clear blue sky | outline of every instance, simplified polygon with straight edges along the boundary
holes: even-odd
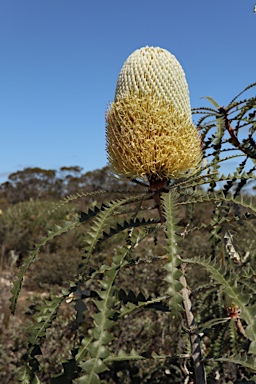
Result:
[[[190,91],[192,107],[207,106],[207,102],[199,97],[212,96],[223,106],[247,85],[256,81],[256,16],[253,12],[255,0],[179,0],[36,0],[0,0],[0,182],[5,181],[9,173],[36,166],[46,169],[57,169],[62,166],[80,165],[86,171],[106,166],[105,141],[105,113],[108,103],[113,100],[117,78],[124,61],[134,50],[147,45],[164,47],[177,57],[185,71]]]

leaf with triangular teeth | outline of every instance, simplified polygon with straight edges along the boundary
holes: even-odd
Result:
[[[127,357],[128,356],[126,352],[124,350],[120,349],[118,352],[117,356],[120,357]]]
[[[146,302],[147,301],[144,295],[142,295],[144,294],[140,292],[137,297],[137,300],[140,302]]]
[[[62,228],[62,227],[56,224],[55,223],[54,227],[56,231],[60,231]]]
[[[125,291],[121,288],[118,292],[118,298],[123,301],[127,299],[127,296]]]
[[[155,359],[165,359],[171,356],[163,354],[160,355],[153,351],[151,354],[152,358]]]
[[[98,340],[100,339],[102,345],[105,345],[112,341],[114,338],[107,330],[103,330],[99,327],[95,328],[94,327],[91,331],[91,335],[94,339]],[[108,324],[107,323],[107,328],[111,328],[115,322],[113,320],[110,324],[110,320],[107,319],[106,321]]]
[[[103,359],[107,358],[110,354],[110,353],[109,349],[105,347],[106,346],[100,344],[99,340],[96,340],[88,346],[88,351],[89,349],[90,354],[92,357],[96,357],[97,355],[97,358]]]
[[[127,300],[132,303],[137,303],[137,301],[138,301],[136,296],[134,292],[131,290],[129,290],[129,292],[127,296]]]
[[[239,354],[235,356],[231,355],[232,356],[223,357],[214,359],[214,361],[222,361],[230,363],[238,364],[251,370],[254,372],[256,372],[256,360],[255,356],[249,356],[245,353],[241,354]],[[213,360],[211,359],[210,359],[208,360]]]
[[[141,356],[133,347],[132,350],[131,350],[129,355],[132,357],[141,357]]]
[[[93,374],[97,374],[107,371],[105,370],[109,370],[107,366],[105,365],[101,359],[93,358],[86,361],[86,362],[81,365],[82,369],[86,372],[91,376],[92,372]],[[88,383],[94,384],[94,381],[89,381],[85,383],[87,384]]]

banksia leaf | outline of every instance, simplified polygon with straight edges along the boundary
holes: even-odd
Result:
[[[36,244],[34,251],[30,251],[28,257],[24,261],[24,263],[20,269],[20,271],[17,276],[19,278],[13,282],[13,287],[11,290],[12,296],[9,300],[11,304],[10,307],[11,313],[14,315],[18,298],[22,285],[23,279],[29,267],[35,259],[41,250],[42,247],[48,242],[56,237],[61,235],[61,234],[73,229],[80,225],[80,223],[75,217],[75,221],[65,221],[62,226],[55,225],[54,230],[48,232],[48,237],[42,237],[40,243]]]
[[[181,260],[178,255],[179,248],[177,244],[178,240],[176,233],[177,227],[176,222],[176,218],[175,203],[176,201],[174,193],[170,192],[167,194],[163,194],[162,198],[164,209],[164,213],[166,220],[166,238],[167,246],[166,246],[168,262],[165,264],[164,268],[167,272],[166,276],[164,280],[168,283],[168,287],[166,293],[171,296],[171,297],[168,303],[172,311],[173,317],[180,318],[181,313],[183,310],[182,303],[183,299],[180,292],[183,286],[179,280],[182,274],[181,270],[178,268],[181,264]]]
[[[106,114],[106,132],[107,148],[109,164],[116,173],[131,178],[139,178],[146,179],[150,182],[157,180],[177,179],[195,172],[198,168],[202,157],[200,138],[198,132],[193,125],[192,121],[188,88],[183,70],[176,58],[170,53],[164,49],[152,47],[144,47],[131,54],[126,61],[120,73],[117,83],[115,99]]]
[[[241,353],[236,356],[232,355],[215,359],[215,361],[219,361],[224,362],[237,364],[249,369],[253,371],[254,372],[256,372],[256,364],[255,357],[253,356],[248,356],[248,355],[244,353]],[[253,382],[251,381],[250,381],[251,383]]]

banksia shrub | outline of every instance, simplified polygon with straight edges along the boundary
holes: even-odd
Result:
[[[83,254],[77,264],[77,273],[68,286],[56,287],[56,297],[52,293],[43,304],[28,307],[34,313],[31,324],[26,331],[25,352],[22,347],[22,363],[15,357],[18,366],[22,364],[14,381],[22,384],[50,382],[54,384],[75,382],[80,384],[129,383],[176,383],[187,382],[201,384],[209,383],[256,382],[256,341],[255,266],[256,254],[254,241],[256,206],[254,198],[240,195],[241,189],[255,180],[255,135],[256,97],[236,101],[242,92],[225,107],[220,107],[212,97],[208,97],[216,109],[206,107],[195,110],[202,115],[197,124],[201,131],[201,139],[192,122],[188,90],[184,72],[173,55],[163,49],[146,47],[133,53],[126,61],[118,79],[114,101],[107,113],[106,135],[109,161],[115,172],[149,188],[123,192],[117,183],[118,190],[81,191],[62,200],[53,210],[61,213],[64,208],[64,221],[48,229],[46,233],[29,253],[13,282],[10,310],[14,314],[25,274],[34,262],[41,250],[51,248],[55,238],[69,232],[79,230],[79,239],[84,241]],[[79,216],[66,215],[65,205],[85,198],[92,203]],[[234,173],[219,175],[220,163],[238,158],[243,156]],[[62,355],[63,343],[57,343],[61,334],[50,331],[58,324],[64,340],[70,340],[70,349],[67,355]],[[240,225],[244,239],[237,250],[236,230]],[[63,308],[73,311],[63,326]],[[54,249],[52,269],[56,268],[55,254],[62,259],[63,254]],[[239,141],[238,131],[249,131],[248,137]],[[208,164],[200,170],[202,151]],[[252,168],[246,173],[248,159],[253,163]],[[61,355],[64,359],[61,368],[57,364]],[[241,153],[226,156],[227,150]],[[169,182],[180,177],[185,179],[178,182]],[[147,184],[139,181],[138,178],[148,180]],[[246,227],[251,230],[245,238]],[[153,212],[158,209],[159,219]],[[64,270],[65,264],[56,269]],[[244,89],[250,90],[256,83]],[[55,351],[57,358],[53,364]],[[49,372],[50,365],[55,369]]]
[[[192,120],[188,88],[183,69],[175,57],[166,50],[157,47],[146,47],[135,51],[127,59],[119,75],[116,88],[115,99],[108,110],[106,117],[106,133],[108,160],[111,167],[116,173],[132,179],[138,178],[147,180],[152,184],[159,180],[177,179],[193,173],[198,169],[201,161],[201,147],[199,133],[192,124]]]

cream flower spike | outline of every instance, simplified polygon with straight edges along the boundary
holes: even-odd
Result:
[[[184,71],[175,56],[168,51],[158,47],[147,47],[149,46],[137,50],[132,53],[125,62],[119,75],[116,87],[115,101],[119,100],[128,94],[139,93],[143,95],[153,93],[160,99],[163,99],[167,102],[171,102],[176,109],[190,117],[192,122],[189,93]]]
[[[114,102],[110,106],[106,115],[106,137],[109,166],[118,174],[133,179],[139,178],[148,180],[151,187],[162,181],[167,183],[169,179],[176,179],[188,176],[196,172],[200,166],[202,155],[199,133],[193,125],[188,88],[183,69],[175,57],[167,51],[158,47],[144,47],[131,54],[125,62],[118,78]]]

